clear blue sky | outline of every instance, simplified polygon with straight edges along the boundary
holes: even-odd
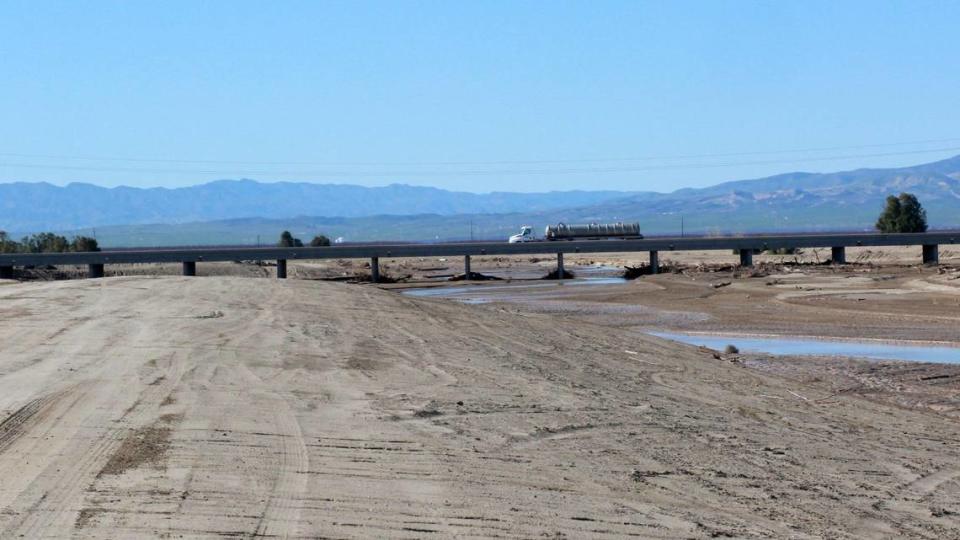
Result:
[[[49,2],[0,2],[0,181],[90,182],[103,185],[182,186],[226,177],[381,185],[398,182],[472,191],[598,188],[665,191],[793,170],[830,171],[853,167],[907,165],[960,154],[960,2],[785,2],[293,2]]]

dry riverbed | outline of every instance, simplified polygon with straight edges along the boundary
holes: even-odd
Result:
[[[712,537],[959,538],[960,523],[960,383],[960,366],[721,353],[648,336],[650,330],[958,342],[960,274],[949,255],[941,269],[918,267],[907,252],[871,254],[873,260],[836,268],[774,258],[752,270],[737,270],[723,258],[688,259],[678,271],[615,285],[561,286],[491,294],[484,305],[410,297],[368,286],[315,280],[364,273],[363,262],[297,263],[287,281],[235,278],[271,275],[272,267],[246,264],[201,264],[199,278],[128,276],[98,280],[1,282],[0,292],[0,537],[432,537],[705,538]],[[515,278],[541,276],[554,261],[534,258],[476,258],[474,270],[515,279],[492,286],[532,284]],[[458,261],[386,261],[390,274],[409,273],[421,285],[441,285]],[[640,255],[570,258],[569,267],[582,275],[644,261]],[[128,266],[113,269],[127,274],[176,273],[177,267]]]

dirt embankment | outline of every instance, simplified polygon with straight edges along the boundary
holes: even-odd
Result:
[[[617,329],[544,315],[411,299],[369,287],[327,283],[226,278],[117,278],[104,280],[19,284],[0,288],[0,537],[218,536],[443,537],[462,535],[512,537],[890,537],[951,538],[960,526],[960,425],[944,416],[835,392],[829,383],[762,373],[704,351]]]

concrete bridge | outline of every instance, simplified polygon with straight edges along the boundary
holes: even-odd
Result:
[[[652,272],[656,273],[659,266],[659,251],[739,250],[741,266],[752,266],[753,252],[786,248],[831,248],[831,261],[840,264],[845,263],[845,247],[918,246],[918,254],[924,264],[938,264],[939,245],[960,243],[960,231],[939,231],[923,233],[889,234],[864,233],[852,234],[810,234],[721,237],[681,237],[632,240],[548,241],[511,244],[504,242],[373,245],[352,246],[304,247],[153,249],[73,253],[0,254],[0,279],[12,279],[14,267],[87,265],[89,278],[103,277],[105,264],[181,263],[183,276],[196,276],[197,263],[225,261],[276,260],[277,264],[277,278],[286,278],[288,260],[353,259],[370,259],[372,280],[379,281],[379,258],[434,257],[464,256],[467,277],[471,272],[470,256],[491,255],[528,255],[541,254],[556,255],[561,277],[564,269],[563,257],[565,253],[578,254],[626,252],[648,252]]]

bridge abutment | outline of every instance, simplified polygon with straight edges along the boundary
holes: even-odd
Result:
[[[277,279],[287,279],[287,260],[283,259],[278,259],[276,267],[276,275]]]
[[[371,257],[370,265],[371,273],[371,281],[374,283],[378,283],[380,280],[380,272],[379,257]]]
[[[923,264],[932,265],[938,264],[939,260],[939,252],[937,244],[926,244],[922,246],[922,260]]]
[[[659,274],[659,255],[658,251],[651,250],[649,253],[649,258],[650,274]]]
[[[742,248],[739,250],[740,266],[745,267],[749,267],[753,266],[753,248]]]
[[[14,279],[14,272],[12,266],[0,266],[0,279]]]
[[[471,276],[472,272],[471,267],[471,255],[464,255],[464,279],[468,281],[471,280]]]
[[[566,278],[566,274],[564,264],[564,254],[561,252],[557,252],[557,279],[561,280]]]
[[[88,264],[88,278],[103,278],[105,274],[104,265],[102,264]]]

